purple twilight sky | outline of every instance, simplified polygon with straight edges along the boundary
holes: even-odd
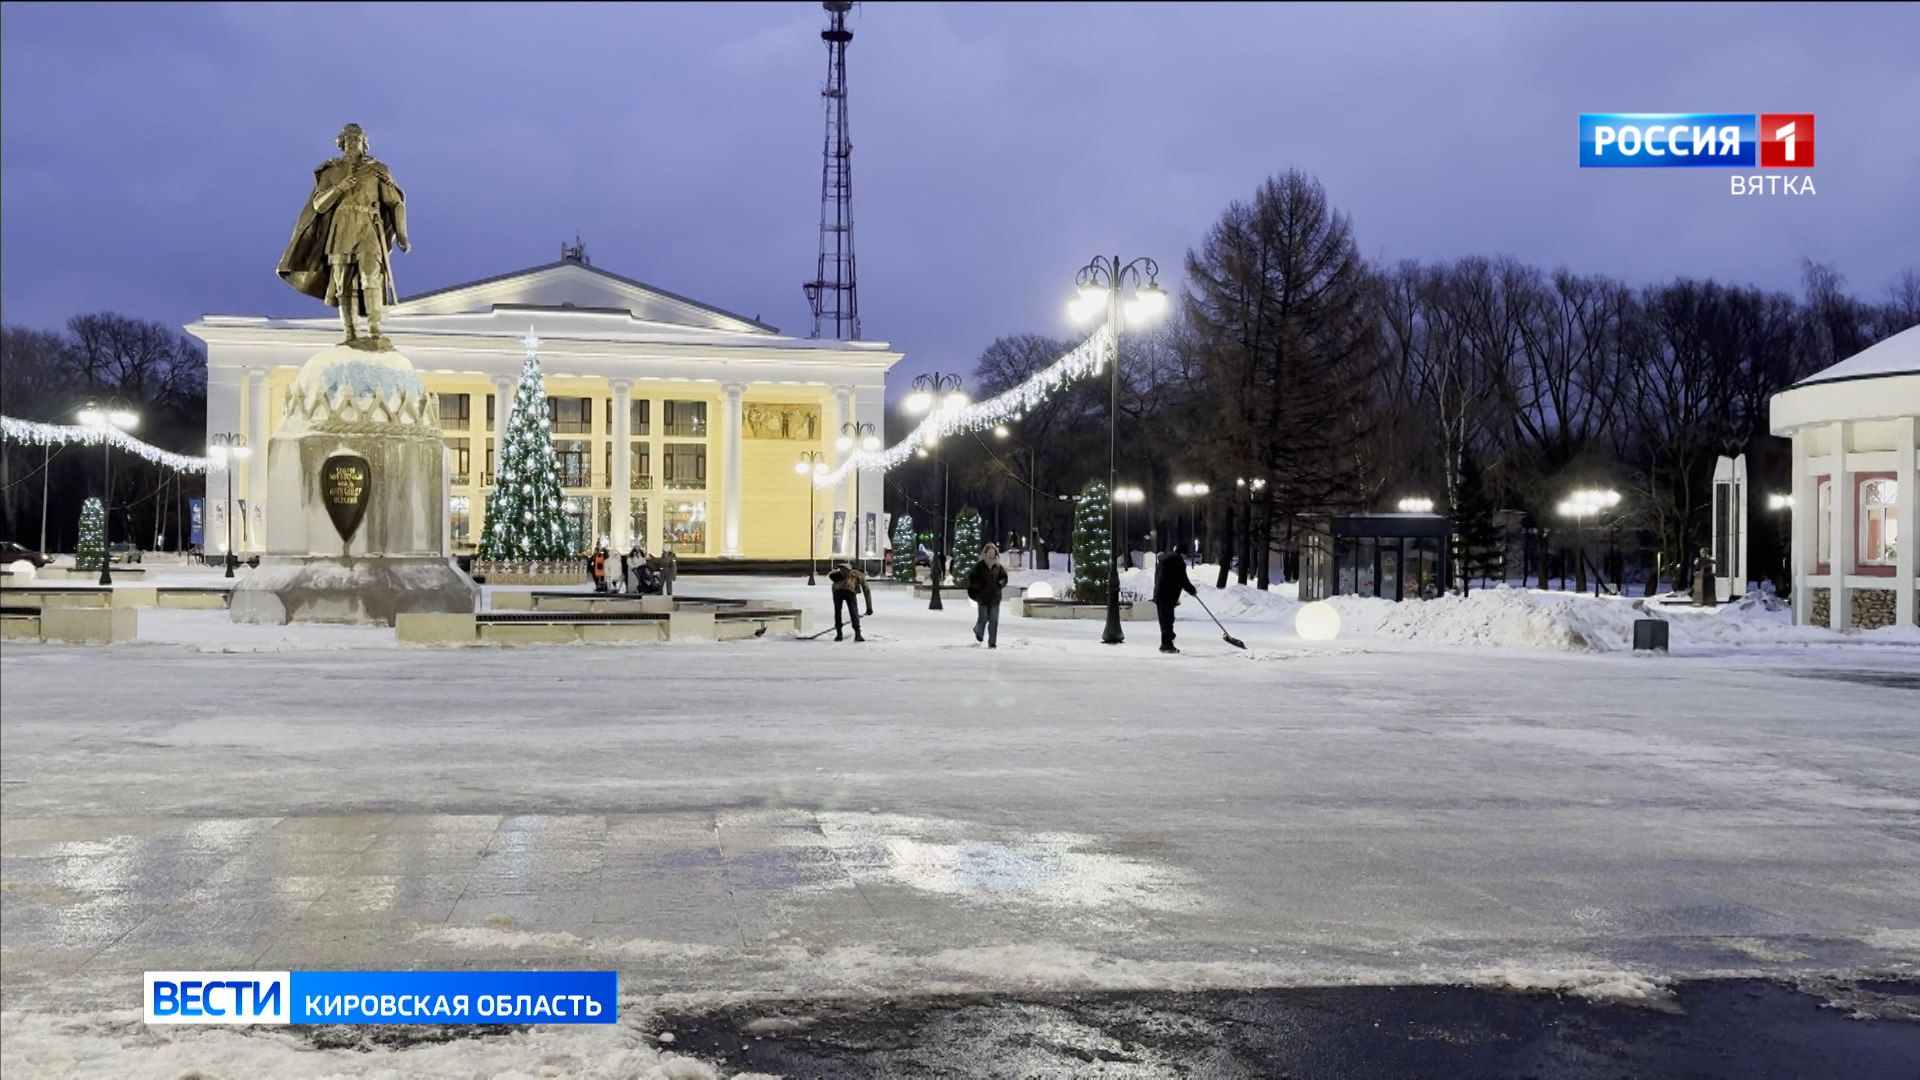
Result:
[[[1183,257],[1228,203],[1288,166],[1318,175],[1371,257],[1432,259],[1495,253],[1643,282],[1684,274],[1797,290],[1800,257],[1835,263],[1856,293],[1874,296],[1920,256],[1920,5],[1563,6],[935,5],[872,3],[856,9],[849,58],[857,246],[864,331],[909,353],[899,372],[966,369],[996,335],[1069,331],[1062,306],[1076,270],[1096,253],[1155,256],[1174,285]],[[811,322],[799,284],[813,275],[819,214],[824,16],[816,2],[713,5],[5,5],[0,14],[0,301],[7,322],[52,328],[79,311],[114,310],[180,325],[202,313],[323,315],[323,307],[281,285],[272,270],[318,165],[344,121],[361,122],[407,192],[415,253],[395,259],[403,295],[549,262],[578,232],[595,265],[807,335]],[[1728,169],[1577,169],[1578,112],[1814,112],[1818,118],[1817,196],[1730,196]]]

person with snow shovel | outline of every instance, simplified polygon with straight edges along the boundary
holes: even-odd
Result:
[[[1153,596],[1161,632],[1160,653],[1176,653],[1180,651],[1173,644],[1175,638],[1174,625],[1175,610],[1183,592],[1197,597],[1197,591],[1190,579],[1185,559],[1177,549],[1163,554],[1157,558]]]

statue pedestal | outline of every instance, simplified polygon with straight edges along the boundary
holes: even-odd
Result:
[[[234,622],[276,623],[303,622],[392,625],[402,613],[470,613],[476,608],[478,589],[447,557],[445,451],[434,397],[426,392],[410,362],[398,352],[366,352],[339,345],[320,351],[304,365],[288,395],[284,417],[268,446],[267,552],[260,567],[235,584],[230,611]]]

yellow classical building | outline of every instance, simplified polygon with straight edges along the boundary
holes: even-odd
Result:
[[[448,452],[447,512],[453,554],[475,550],[529,335],[537,340],[561,480],[578,550],[603,542],[620,552],[637,542],[653,554],[669,545],[680,558],[799,559],[809,556],[809,507],[817,553],[853,552],[876,558],[886,541],[880,476],[872,474],[817,493],[795,467],[805,453],[836,466],[848,456],[839,437],[854,424],[882,428],[886,372],[903,357],[883,342],[810,340],[781,335],[774,327],[595,268],[574,248],[557,263],[402,299],[381,326],[437,396]],[[282,414],[287,389],[307,357],[340,339],[338,317],[317,313],[308,319],[208,315],[185,328],[207,344],[209,435],[236,434],[263,452]],[[230,511],[238,551],[264,551],[266,453],[231,462],[235,505],[228,510],[224,477],[210,476],[206,551],[224,553]]]

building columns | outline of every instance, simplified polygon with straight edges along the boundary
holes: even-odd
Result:
[[[245,550],[265,551],[266,547],[264,534],[265,502],[268,492],[268,459],[270,435],[269,416],[269,372],[262,368],[249,368],[244,374],[248,445],[253,449],[246,468],[247,512],[243,520],[246,542],[242,545]]]
[[[852,402],[853,387],[849,385],[837,385],[832,388],[834,397],[834,420],[826,437],[835,448],[834,459],[836,468],[844,464],[858,446],[858,440],[846,451],[838,451],[838,442],[845,425],[853,419]],[[845,482],[835,486],[833,504],[834,511],[845,514],[850,531],[858,529],[858,522],[853,520],[854,508],[853,491],[858,482],[858,475],[855,471]],[[850,555],[857,558],[858,545],[850,542],[851,537],[844,531],[837,546],[833,547],[832,555]],[[830,544],[834,541],[830,524],[829,529]]]
[[[1793,624],[1806,626],[1811,619],[1810,578],[1815,564],[1812,560],[1818,551],[1808,551],[1811,542],[1817,541],[1817,494],[1807,473],[1809,430],[1793,432],[1791,439],[1792,467],[1790,495],[1791,504],[1788,510],[1789,531],[1788,576]],[[1814,529],[1808,529],[1804,523],[1811,519],[1816,521]]]
[[[613,414],[610,425],[611,448],[609,484],[611,491],[610,533],[612,551],[625,552],[631,548],[634,539],[630,536],[631,419],[630,400],[631,380],[611,380]]]
[[[723,387],[722,433],[723,447],[723,485],[722,558],[740,558],[741,487],[742,396],[745,386],[738,383],[725,383]]]
[[[1840,631],[1851,628],[1851,592],[1845,581],[1856,560],[1855,525],[1857,494],[1854,489],[1854,474],[1847,468],[1848,441],[1847,422],[1841,421],[1829,426],[1829,440],[1832,465],[1831,486],[1831,505],[1829,627]]]
[[[1915,553],[1920,537],[1920,487],[1915,486],[1920,477],[1920,467],[1916,467],[1916,453],[1920,440],[1920,418],[1907,417],[1901,420],[1895,444],[1898,461],[1896,468],[1895,510],[1897,547],[1896,560],[1896,624],[1910,627],[1916,625],[1916,590],[1920,588],[1920,554]]]

